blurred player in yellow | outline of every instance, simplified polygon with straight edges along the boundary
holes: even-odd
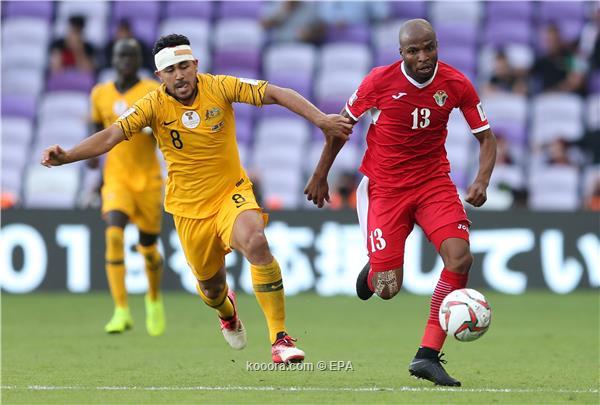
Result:
[[[125,283],[124,246],[124,228],[129,220],[139,228],[139,242],[137,249],[145,259],[145,270],[148,280],[148,291],[145,297],[147,332],[152,336],[158,336],[165,331],[165,315],[160,290],[162,271],[162,259],[157,247],[157,240],[161,227],[163,188],[160,164],[156,155],[156,141],[151,135],[142,131],[136,131],[130,142],[125,142],[115,147],[108,153],[103,172],[104,184],[102,188],[102,213],[107,225],[106,232],[106,272],[111,293],[115,306],[114,314],[105,327],[107,333],[121,333],[132,326],[132,319],[128,305]],[[138,73],[142,58],[140,45],[133,39],[122,39],[115,44],[112,62],[117,74],[117,80],[96,85],[91,94],[91,116],[96,132],[109,127],[136,101],[157,88],[159,84],[153,80],[139,78]]]
[[[265,104],[279,104],[300,115],[320,128],[326,135],[346,139],[352,130],[348,119],[336,114],[326,115],[293,90],[277,87],[264,81],[197,73],[198,62],[193,55],[189,40],[185,36],[173,34],[159,38],[154,47],[156,73],[163,83],[160,88],[140,99],[111,126],[91,136],[70,150],[65,151],[56,144],[43,152],[41,163],[48,167],[85,159],[105,153],[119,143],[137,137],[136,132],[149,125],[167,162],[168,174],[164,209],[172,214],[187,261],[198,281],[197,290],[203,301],[217,311],[223,335],[231,347],[242,350],[246,344],[246,331],[238,315],[234,293],[227,288],[224,256],[233,249],[240,251],[251,264],[251,273],[255,294],[266,319],[270,337],[272,360],[278,364],[304,360],[304,352],[298,349],[286,329],[283,285],[280,267],[271,254],[264,232],[264,216],[254,197],[252,184],[241,165],[235,137],[235,121],[232,103],[240,102],[261,106]]]

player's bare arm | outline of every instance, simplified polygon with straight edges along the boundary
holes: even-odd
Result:
[[[47,167],[58,166],[65,164],[87,159],[99,156],[109,151],[120,142],[126,139],[122,129],[117,125],[111,125],[111,126],[98,132],[87,138],[71,149],[66,151],[58,145],[54,145],[45,149],[42,155],[41,164]]]
[[[88,159],[86,162],[87,167],[91,169],[97,169],[100,165],[100,161],[99,157],[95,157]],[[92,132],[93,134],[99,132],[104,129],[104,126],[100,123],[93,123],[92,126]]]
[[[475,135],[480,144],[479,165],[479,169],[476,178],[467,191],[466,201],[475,207],[480,207],[486,202],[487,198],[486,192],[495,163],[496,157],[496,139],[491,129],[487,129],[476,134]]]
[[[304,190],[304,194],[307,195],[307,200],[311,201],[321,209],[324,205],[324,201],[330,202],[328,181],[327,180],[328,174],[333,163],[339,152],[346,142],[344,139],[328,136],[326,136],[324,146],[318,163]],[[348,119],[353,125],[356,123],[349,115],[344,108],[340,115]]]
[[[288,88],[282,88],[268,83],[263,100],[263,104],[278,104],[300,115],[321,129],[325,135],[338,138],[345,140],[349,138],[353,125],[349,119],[337,114],[325,114],[297,92]]]

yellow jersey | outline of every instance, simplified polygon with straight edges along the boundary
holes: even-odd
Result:
[[[167,163],[168,175],[165,197],[165,211],[175,215],[188,218],[205,218],[215,214],[219,210],[223,197],[238,184],[250,182],[241,164],[237,146],[233,102],[241,102],[261,107],[267,85],[266,81],[253,80],[221,75],[197,74],[198,92],[192,105],[185,106],[167,93],[164,84],[138,101],[116,121],[128,139],[136,137],[141,128],[148,126],[152,128],[159,147]]]
[[[105,183],[119,182],[124,183],[133,191],[139,192],[149,188],[162,187],[162,178],[160,165],[156,153],[156,143],[152,135],[141,133],[129,142],[122,142],[107,153],[103,174]],[[114,82],[110,82],[98,84],[91,91],[91,116],[92,122],[108,127],[133,104],[138,100],[157,88],[159,84],[154,80],[142,79],[123,94],[118,91]]]

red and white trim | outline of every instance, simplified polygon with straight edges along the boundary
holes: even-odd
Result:
[[[369,186],[369,178],[365,175],[357,187],[356,195],[357,209],[357,214],[361,231],[365,243],[364,245],[366,249],[368,240],[367,229],[369,202],[368,190]]]

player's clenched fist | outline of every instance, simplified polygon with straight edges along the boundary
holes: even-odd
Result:
[[[325,135],[342,139],[347,140],[349,136],[352,132],[353,125],[350,119],[338,114],[327,114],[319,124],[319,126]]]
[[[41,164],[47,167],[58,166],[68,162],[67,159],[67,155],[65,151],[58,145],[54,145],[44,150],[42,154]]]
[[[329,189],[327,179],[326,177],[324,178],[313,175],[310,179],[305,188],[304,193],[307,197],[307,200],[311,201],[321,209],[324,205],[324,201],[330,202]]]
[[[486,190],[486,186],[480,182],[475,182],[468,188],[467,195],[465,201],[469,203],[475,207],[480,207],[485,203],[487,199]]]

